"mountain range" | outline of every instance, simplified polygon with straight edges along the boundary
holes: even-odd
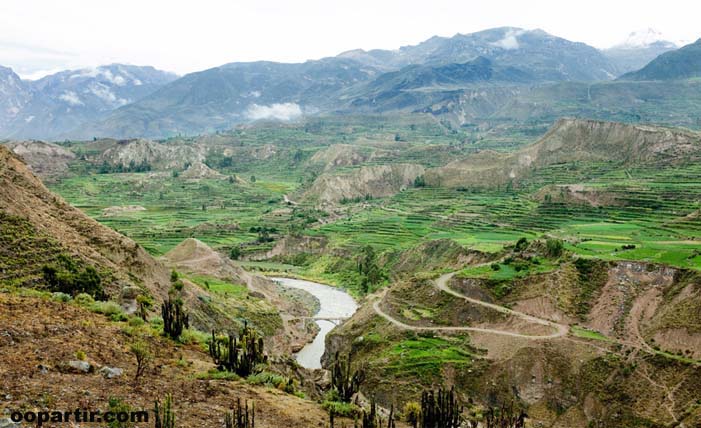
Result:
[[[653,31],[631,34],[626,41],[610,49],[602,50],[548,34],[544,31],[504,27],[450,37],[433,37],[421,43],[392,50],[352,50],[333,57],[293,64],[269,62],[232,63],[180,77],[151,68],[115,64],[94,69],[61,72],[36,81],[24,81],[9,69],[0,67],[0,138],[25,138],[48,139],[111,137],[147,137],[160,138],[230,129],[237,124],[260,120],[292,120],[315,114],[385,113],[394,111],[425,112],[446,117],[462,125],[470,120],[457,110],[497,110],[495,106],[514,105],[524,93],[557,92],[554,101],[559,110],[584,101],[567,90],[546,88],[567,88],[567,84],[613,82],[621,76],[627,81],[682,79],[701,73],[700,54],[693,44],[675,52],[676,44],[663,40]],[[603,86],[615,98],[620,86]],[[682,61],[685,66],[682,71],[668,62]]]
[[[0,132],[4,137],[32,138],[56,138],[77,128],[91,121],[99,119],[120,107],[137,101],[177,78],[175,74],[161,71],[149,66],[143,67],[118,64],[112,64],[91,69],[71,70],[60,72],[35,81],[23,81],[9,68],[0,68]]]

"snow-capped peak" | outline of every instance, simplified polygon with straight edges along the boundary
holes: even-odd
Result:
[[[678,47],[675,43],[666,39],[662,33],[651,28],[633,32],[629,34],[625,41],[615,46],[615,48],[632,49],[641,48],[645,48],[656,43],[663,43],[671,47]]]

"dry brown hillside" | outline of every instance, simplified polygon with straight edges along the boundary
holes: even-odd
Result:
[[[209,356],[196,345],[183,345],[126,324],[110,322],[103,316],[92,313],[72,303],[63,303],[36,297],[26,297],[0,292],[0,400],[0,409],[28,411],[72,411],[77,408],[107,412],[110,399],[119,399],[133,410],[153,410],[154,399],[163,400],[166,394],[172,394],[178,427],[223,427],[224,412],[231,410],[237,399],[253,401],[256,407],[256,428],[303,428],[323,426],[329,417],[317,404],[269,387],[252,385],[242,380],[211,380],[206,373],[215,367]],[[136,340],[143,342],[153,357],[138,384],[134,384],[136,361],[129,349]],[[66,365],[82,353],[94,369],[87,373],[69,369]],[[123,369],[122,375],[107,379],[99,370],[105,367]],[[4,426],[6,415],[0,413],[0,425]],[[94,423],[80,426],[99,426]]]
[[[0,211],[4,223],[21,223],[24,232],[13,237],[13,241],[3,241],[3,249],[14,263],[1,272],[3,281],[10,283],[17,277],[23,277],[23,282],[32,283],[40,278],[41,264],[51,260],[59,251],[65,251],[96,267],[100,271],[107,271],[113,279],[104,286],[109,295],[116,296],[123,286],[132,285],[143,287],[156,297],[163,296],[169,285],[169,271],[161,264],[156,261],[136,242],[100,224],[49,191],[20,158],[4,147],[0,147]],[[47,242],[45,246],[36,243]]]
[[[617,162],[629,165],[655,162],[670,165],[692,161],[701,155],[701,134],[681,129],[674,129],[656,126],[636,125],[592,120],[570,119],[560,119],[538,142],[511,153],[503,153],[486,150],[438,168],[428,170],[426,174],[426,182],[432,185],[451,187],[470,187],[485,188],[505,185],[510,182],[515,184],[530,174],[534,169],[561,163],[597,161]]]

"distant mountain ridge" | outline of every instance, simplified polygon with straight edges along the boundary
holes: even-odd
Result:
[[[694,43],[685,46],[679,49],[665,53],[656,58],[640,70],[623,75],[620,80],[668,80],[685,79],[701,77],[701,38]]]
[[[676,43],[668,40],[659,32],[653,29],[649,28],[645,30],[630,33],[626,39],[620,43],[610,48],[603,50],[604,55],[616,66],[618,74],[622,74],[638,70],[646,65],[661,54],[680,48]]]
[[[69,70],[50,75],[36,81],[23,81],[9,69],[0,70],[0,116],[0,135],[15,138],[56,138],[88,122],[102,117],[118,107],[137,101],[177,78],[175,74],[161,71],[149,66],[136,66],[117,64],[112,64],[91,69]]]
[[[462,63],[471,61],[478,57],[484,57],[502,66],[513,66],[528,72],[538,79],[544,81],[581,80],[585,81],[606,80],[615,77],[616,70],[599,50],[583,43],[574,42],[551,35],[542,30],[529,30],[513,27],[501,27],[468,34],[458,34],[450,38],[440,37],[433,37],[417,45],[403,47],[395,51],[379,50],[364,51],[358,50],[342,53],[338,57],[349,58],[365,64],[388,69],[397,69],[414,64],[438,65],[450,63]]]
[[[600,86],[655,59],[640,72],[625,74],[624,80],[672,80],[696,76],[693,49],[671,51],[675,46],[652,29],[631,34],[626,41],[610,49],[602,50],[548,34],[544,31],[503,27],[449,37],[433,37],[416,45],[402,47],[396,50],[351,50],[332,57],[298,63],[280,63],[265,61],[228,64],[179,77],[148,67],[137,67],[115,64],[94,69],[62,72],[34,82],[22,81],[12,70],[0,68],[0,138],[28,139],[155,138],[211,133],[258,120],[288,121],[319,114],[355,114],[399,112],[407,113],[418,112],[439,115],[460,125],[513,112],[515,116],[502,118],[507,120],[582,114],[614,120],[641,120],[655,110],[637,102],[633,111],[624,112],[629,99],[654,101],[661,88]],[[692,119],[686,117],[678,118],[675,110],[672,124],[685,125]],[[527,100],[522,98],[551,93],[555,98]],[[591,85],[583,99],[577,85]],[[603,96],[611,105],[600,104],[596,99],[602,99],[600,87],[609,95]],[[663,62],[674,58],[679,63],[664,66]]]

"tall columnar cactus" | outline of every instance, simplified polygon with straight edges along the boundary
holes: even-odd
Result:
[[[154,412],[154,420],[155,418],[154,427],[157,428],[175,428],[175,415],[172,410],[172,397],[169,393],[165,398],[164,402],[162,406],[158,400],[155,401]]]
[[[164,326],[164,334],[170,337],[174,340],[178,340],[184,329],[189,327],[189,316],[185,310],[184,310],[182,302],[178,300],[173,301],[170,299],[163,303],[161,309]]]
[[[486,423],[486,428],[525,428],[525,420],[527,416],[523,410],[515,411],[512,404],[509,408],[502,406],[497,413],[494,408],[490,407],[486,413],[485,421]]]
[[[218,338],[213,330],[212,334],[212,338],[209,344],[209,352],[219,370],[224,371],[233,372],[243,377],[249,376],[253,371],[256,365],[267,362],[267,357],[264,353],[264,346],[263,339],[252,329],[245,323],[243,328],[239,333],[238,339],[230,334],[223,338]]]
[[[233,411],[225,413],[225,428],[255,428],[255,406],[252,402],[249,410],[248,401],[246,401],[243,407],[242,407],[240,398],[237,398],[236,406],[231,410]]]
[[[331,372],[332,378],[332,386],[336,391],[343,402],[350,402],[354,394],[358,392],[365,379],[365,373],[362,367],[352,372],[352,361],[350,353],[346,358],[341,358],[338,352],[336,352]]]
[[[450,391],[446,391],[439,389],[436,394],[432,391],[427,391],[423,392],[421,402],[421,428],[459,428],[462,421],[461,413],[462,409],[457,402],[453,387]]]

